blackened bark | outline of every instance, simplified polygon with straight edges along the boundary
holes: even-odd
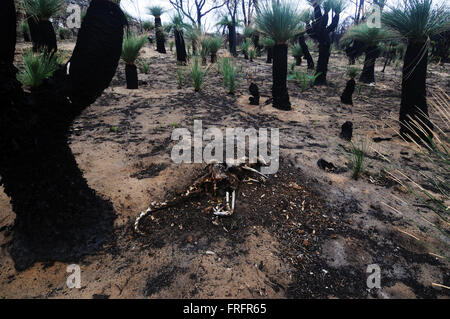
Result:
[[[266,63],[272,63],[273,55],[273,47],[267,47],[267,58]]]
[[[138,89],[138,76],[137,69],[136,65],[126,64],[125,68],[126,80],[127,85],[127,89]]]
[[[33,52],[37,52],[38,50],[37,44],[41,42],[39,38],[40,38],[38,23],[36,19],[29,15],[27,15],[27,22],[29,26],[31,39],[33,47],[32,48]]]
[[[355,88],[355,84],[356,84],[354,79],[350,79],[347,83],[345,88],[341,96],[341,102],[348,105],[353,105],[352,96],[354,92]]]
[[[45,21],[37,20],[33,17],[29,16],[28,19],[28,23],[30,28],[31,38],[33,45],[33,51],[36,52],[40,51],[53,52],[57,52],[57,45],[56,34],[53,27],[52,23],[49,21]]]
[[[186,63],[187,61],[187,56],[185,43],[182,31],[175,29],[174,32],[176,49],[177,57],[177,61],[181,63]]]
[[[428,45],[424,42],[409,42],[404,59],[402,86],[401,102],[400,115],[400,132],[403,137],[407,139],[412,138],[419,142],[423,139],[427,140],[427,135],[431,137],[433,126],[428,117],[428,110],[426,98],[426,78],[428,58]],[[417,121],[422,128],[427,134],[423,133],[415,127],[411,120]]]
[[[300,37],[299,35],[298,42],[300,46],[301,46],[304,58],[307,60],[308,68],[309,70],[314,69],[314,62],[309,50],[309,49],[305,41],[305,39],[303,35],[301,35]]]
[[[4,3],[2,3],[2,10],[0,10],[0,28],[2,43],[0,46],[0,61],[6,64],[12,64],[14,60],[14,56],[16,41],[16,23],[15,6],[13,0],[8,0]]]
[[[296,64],[296,66],[301,66],[302,61],[301,57],[296,56],[295,58]]]
[[[365,59],[363,68],[359,81],[363,82],[364,83],[371,83],[375,82],[375,62],[379,55],[379,50],[377,46],[371,46],[366,48],[365,55]]]
[[[276,44],[273,48],[273,63],[272,67],[273,79],[272,93],[273,101],[273,107],[283,110],[291,110],[291,104],[289,98],[287,87],[287,69],[288,65],[287,61],[288,53],[288,48],[287,44]]]
[[[156,36],[157,52],[165,54],[166,53],[165,44],[164,34],[162,28],[161,18],[159,17],[155,17],[155,32]]]
[[[30,42],[30,37],[28,33],[29,32],[23,32],[24,43],[25,42]]]
[[[40,87],[34,89],[29,93],[24,93],[15,77],[17,71],[12,63],[8,63],[4,56],[0,56],[0,147],[0,181],[9,197],[16,216],[14,228],[14,237],[10,248],[16,269],[23,270],[37,261],[73,261],[83,255],[93,253],[111,238],[115,213],[111,203],[99,197],[94,190],[90,189],[79,168],[68,144],[69,130],[74,119],[91,103],[96,99],[109,84],[114,74],[121,54],[123,29],[126,19],[118,6],[110,1],[102,0],[93,0],[90,5],[80,31],[75,49],[70,62],[69,75],[65,67],[58,71]],[[0,34],[1,39],[9,38],[2,27]],[[9,8],[7,14],[16,15]]]
[[[254,83],[253,82],[250,84],[249,91],[251,95],[249,98],[249,101],[251,105],[259,105],[260,99],[260,95],[258,86]]]
[[[233,25],[228,25],[229,33],[229,49],[231,54],[236,57],[237,55],[237,40],[236,27]]]
[[[317,65],[316,70],[316,74],[319,74],[315,81],[314,85],[324,85],[327,83],[326,79],[327,73],[330,54],[330,50],[331,42],[329,41],[324,40],[320,42],[319,43],[319,56]]]
[[[217,54],[215,53],[211,53],[210,59],[211,57],[211,63],[216,63],[217,61]]]

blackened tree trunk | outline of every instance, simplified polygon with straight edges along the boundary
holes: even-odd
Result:
[[[211,53],[210,57],[211,61],[211,63],[216,63],[217,61],[217,54],[215,53]]]
[[[90,189],[79,168],[68,144],[69,130],[74,119],[89,105],[98,98],[114,76],[121,53],[123,34],[123,26],[127,23],[124,14],[116,4],[106,0],[92,0],[81,28],[70,63],[70,68],[64,67],[58,71],[40,87],[33,89],[31,93],[24,93],[15,76],[17,71],[8,57],[0,51],[0,150],[0,181],[9,197],[16,216],[14,228],[14,236],[11,247],[11,255],[18,270],[25,269],[37,261],[73,261],[83,255],[93,253],[102,247],[105,242],[111,239],[115,212],[110,202],[98,196],[94,190]],[[1,10],[0,21],[15,16],[15,9],[9,5],[14,0],[7,0],[6,11]],[[9,28],[1,27],[0,35],[9,48],[15,39],[11,39]]]
[[[165,54],[166,53],[165,44],[165,40],[164,33],[162,27],[161,18],[159,17],[155,17],[155,31],[157,48],[157,52]]]
[[[288,48],[287,44],[276,44],[273,48],[273,63],[272,67],[273,79],[272,93],[273,103],[273,107],[283,110],[291,110],[291,105],[287,88],[287,84],[288,52]]]
[[[186,63],[187,61],[187,55],[185,43],[183,35],[183,32],[180,30],[174,29],[175,42],[176,48],[177,57],[177,61],[181,63]]]
[[[304,58],[307,60],[308,68],[309,70],[314,69],[314,62],[309,50],[309,49],[305,41],[305,39],[303,35],[301,35],[300,37],[299,35],[298,42],[300,46],[301,46]]]
[[[354,92],[356,83],[354,79],[350,79],[347,83],[345,88],[341,96],[341,101],[343,104],[352,105],[353,105],[352,96]]]
[[[301,57],[297,56],[295,57],[296,65],[297,66],[301,66],[302,61]]]
[[[232,55],[236,57],[237,55],[237,39],[236,28],[234,24],[230,24],[232,25],[228,25],[229,32],[228,37],[229,35],[229,50]]]
[[[136,65],[132,64],[126,64],[125,68],[126,80],[127,85],[127,89],[138,89],[138,76],[137,69]]]
[[[319,43],[318,50],[319,48],[319,56],[316,69],[316,74],[318,74],[318,76],[315,81],[314,85],[324,85],[327,83],[326,76],[327,78],[327,73],[330,54],[331,41],[326,41],[328,40],[324,39]]]
[[[30,42],[30,37],[28,32],[23,32],[24,43],[25,42]]]
[[[407,48],[404,60],[402,84],[401,105],[400,112],[400,132],[403,137],[407,139],[412,138],[419,142],[421,139],[426,141],[428,136],[432,136],[433,126],[428,117],[428,110],[426,98],[426,78],[428,58],[428,45],[424,42],[409,42]],[[417,121],[419,125],[426,133],[426,135],[414,126],[413,121]]]
[[[363,82],[364,83],[371,83],[375,82],[375,62],[379,55],[379,50],[377,46],[371,46],[366,48],[365,55],[365,59],[363,68],[359,81]]]
[[[49,21],[37,20],[33,17],[29,16],[28,19],[28,23],[30,28],[31,38],[33,45],[33,51],[36,52],[40,51],[53,52],[57,52],[57,43],[56,34],[53,27],[52,23]]]
[[[319,2],[314,2],[314,21],[311,26],[307,26],[306,30],[310,37],[317,41],[319,44],[319,56],[316,68],[316,75],[318,75],[315,80],[315,85],[324,85],[327,83],[326,79],[330,54],[331,40],[330,34],[335,30],[339,22],[339,13],[334,13],[331,24],[328,26],[328,12],[323,13],[321,8]]]
[[[273,55],[273,47],[267,47],[267,58],[266,63],[272,63]]]

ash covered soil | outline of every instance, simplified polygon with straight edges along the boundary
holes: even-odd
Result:
[[[140,89],[125,90],[124,63],[120,63],[115,78],[103,95],[74,122],[71,132],[71,148],[91,187],[113,203],[117,214],[114,237],[99,253],[74,262],[81,266],[81,289],[70,289],[66,286],[68,262],[38,263],[24,271],[17,273],[8,252],[14,218],[7,196],[0,189],[0,298],[338,298],[449,298],[450,291],[432,284],[450,285],[449,251],[443,243],[434,238],[438,235],[421,216],[433,221],[433,216],[424,210],[420,216],[414,198],[382,172],[393,168],[395,163],[413,170],[423,166],[412,148],[395,135],[396,121],[400,103],[401,64],[388,66],[385,73],[381,73],[383,58],[377,61],[376,86],[360,85],[354,95],[354,107],[341,105],[339,97],[345,86],[347,61],[341,52],[333,52],[330,61],[328,86],[308,88],[304,93],[296,82],[288,82],[293,111],[279,111],[264,103],[271,95],[271,68],[262,57],[251,63],[239,57],[241,76],[236,95],[227,94],[215,66],[210,68],[205,87],[196,94],[188,82],[178,89],[176,60],[172,53],[161,55],[148,45],[141,57],[151,62],[149,74],[139,74]],[[264,183],[249,181],[239,185],[234,216],[221,218],[214,224],[209,196],[199,196],[166,210],[153,213],[141,219],[141,228],[145,235],[134,232],[135,219],[151,202],[162,201],[186,189],[201,173],[202,166],[198,164],[174,164],[170,157],[175,141],[170,140],[174,127],[193,129],[193,120],[202,120],[204,130],[210,127],[276,128],[280,129],[280,170]],[[353,121],[355,141],[369,141],[366,173],[357,181],[352,179],[344,149],[349,149],[349,143],[339,138],[341,125],[347,121]],[[428,84],[430,90],[440,87],[449,92],[448,76],[450,67],[430,64]],[[375,263],[381,268],[381,289],[368,289],[366,268]],[[248,102],[249,76],[260,86],[262,106],[251,106]],[[339,167],[338,173],[324,172],[316,164],[321,157]],[[21,51],[27,46],[20,43],[16,52],[19,67]],[[73,42],[63,42],[61,49],[73,50]],[[373,138],[382,138],[381,142],[373,142]],[[305,61],[300,69],[306,69]]]

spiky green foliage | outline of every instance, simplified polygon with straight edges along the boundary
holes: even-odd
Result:
[[[256,49],[253,45],[251,46],[250,46],[248,50],[248,54],[250,61],[252,61],[257,57],[257,53]]]
[[[162,17],[160,16],[166,12],[166,11],[163,7],[155,5],[147,8],[149,13],[150,14],[155,17]]]
[[[275,41],[273,39],[266,37],[264,37],[261,41],[262,44],[267,48],[273,47],[275,45]]]
[[[314,14],[313,10],[309,9],[304,9],[306,10],[302,10],[299,15],[300,21],[304,23],[310,23],[314,18]]]
[[[218,50],[222,47],[222,38],[218,37],[210,37],[206,38],[206,46],[207,44],[209,54],[213,54],[213,55],[217,54]]]
[[[245,38],[251,38],[255,32],[255,29],[253,27],[249,26],[245,26],[244,31],[243,29],[243,34]]]
[[[384,28],[377,28],[369,27],[365,22],[360,24],[352,27],[348,29],[348,30],[343,37],[343,42],[347,39],[355,40],[360,41],[364,43],[369,46],[376,46],[382,41],[392,38],[393,35]]]
[[[225,86],[230,94],[234,94],[237,86],[237,78],[238,70],[232,58],[227,57],[218,61],[218,69],[221,74],[222,74],[223,78],[223,82]]]
[[[203,61],[210,55],[209,46],[210,41],[210,37],[204,36],[200,38],[200,54],[203,60]]]
[[[272,38],[277,44],[285,44],[292,38],[301,32],[301,21],[296,8],[290,2],[271,0],[266,0],[264,1],[258,2],[257,13],[255,23],[257,30],[268,37]]]
[[[347,5],[348,4],[346,0],[325,0],[323,6],[324,8],[328,8],[335,12],[337,14],[339,14],[344,11]]]
[[[150,21],[144,21],[142,24],[142,28],[146,31],[148,32],[154,29],[154,24]]]
[[[28,23],[26,20],[22,20],[20,23],[20,29],[22,33],[29,33],[30,31]]]
[[[239,46],[240,50],[244,53],[242,54],[248,54],[250,48],[252,44],[253,43],[249,40],[244,41],[246,42],[241,43],[240,48]]]
[[[191,78],[193,82],[194,89],[197,93],[202,88],[205,81],[206,73],[207,75],[207,70],[202,69],[200,65],[199,60],[198,58],[194,58],[193,62],[192,62],[190,70]]]
[[[190,26],[184,22],[182,16],[177,14],[178,15],[174,15],[171,19],[171,21],[169,25],[170,29],[174,29],[180,31],[181,31]]]
[[[289,80],[294,80],[298,83],[300,84],[302,92],[304,92],[307,88],[312,86],[317,77],[321,74],[320,73],[316,74],[314,72],[310,73],[299,71],[295,71],[295,63],[293,63],[290,69],[290,73],[287,78]]]
[[[150,62],[147,60],[146,60],[143,59],[138,62],[138,66],[141,73],[147,74],[149,72],[150,66]]]
[[[388,28],[411,41],[425,41],[431,36],[450,29],[450,12],[443,6],[437,7],[433,7],[433,0],[404,0],[402,4],[396,8],[392,8],[388,11],[383,12],[381,19],[382,23]]]
[[[146,42],[146,36],[138,36],[135,34],[130,32],[129,34],[125,35],[122,45],[122,53],[121,57],[123,61],[129,64],[134,64],[139,55],[140,51]]]
[[[359,68],[355,67],[349,67],[347,70],[347,75],[352,79],[354,79],[357,75],[359,72]]]
[[[42,84],[43,80],[51,76],[59,67],[61,62],[56,54],[40,53],[26,52],[23,57],[24,66],[24,70],[17,74],[17,78],[23,85],[28,86],[33,88],[38,87]]]
[[[301,58],[303,54],[303,52],[301,46],[298,44],[296,44],[292,46],[290,50],[291,55],[296,58]]]
[[[356,180],[358,180],[361,175],[364,171],[365,167],[365,163],[366,155],[368,148],[368,143],[364,141],[359,141],[361,142],[357,143],[350,142],[350,167],[352,170],[352,178]]]
[[[57,15],[62,9],[64,4],[64,0],[20,0],[20,6],[26,13],[39,19],[43,21],[49,20],[53,16]]]
[[[216,26],[231,26],[233,25],[233,22],[228,15],[223,15],[220,20],[216,23]],[[241,25],[241,20],[236,19],[235,23],[234,24],[237,27]]]

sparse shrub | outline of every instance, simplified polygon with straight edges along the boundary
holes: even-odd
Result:
[[[23,55],[24,63],[24,70],[18,73],[17,77],[20,82],[24,85],[33,88],[39,87],[43,82],[43,80],[51,76],[60,66],[60,61],[57,55],[53,54],[43,53],[36,53],[28,52]]]
[[[190,72],[193,83],[194,89],[197,93],[203,87],[206,75],[207,74],[207,70],[202,69],[200,65],[199,60],[196,56],[191,65]]]
[[[255,47],[254,46],[250,46],[249,50],[248,51],[248,52],[249,59],[252,63],[253,61],[257,56],[257,51]]]
[[[169,41],[169,48],[172,53],[174,45],[175,44],[174,41]]]
[[[147,32],[148,32],[152,31],[155,27],[153,23],[150,21],[144,21],[142,24],[142,28]]]
[[[150,62],[146,60],[143,59],[139,61],[138,66],[141,73],[148,74],[150,66]]]
[[[290,51],[292,56],[294,57],[296,61],[296,65],[299,66],[301,65],[303,52],[301,46],[298,44],[296,44],[292,46]]]
[[[178,68],[177,66],[177,83],[179,88],[182,88],[184,84],[184,79],[183,68],[179,66]]]
[[[237,86],[237,75],[238,71],[236,66],[232,58],[222,58],[218,63],[218,68],[223,77],[223,81],[226,88],[228,89],[228,93],[233,94],[234,94]]]
[[[287,78],[289,80],[294,80],[298,83],[300,83],[302,92],[306,90],[309,87],[313,85],[315,80],[321,74],[314,74],[313,72],[309,73],[304,72],[300,71],[296,71],[294,70],[295,64],[292,64],[291,67],[290,73]]]
[[[352,79],[354,79],[357,75],[359,72],[359,68],[355,67],[349,67],[347,70],[347,75]]]
[[[135,62],[139,55],[140,51],[146,42],[146,36],[138,36],[133,33],[129,33],[124,37],[122,45],[122,50],[121,59],[126,63],[125,74],[126,72],[127,89],[138,89],[138,81],[137,68]]]
[[[358,180],[365,169],[365,162],[367,151],[369,146],[367,141],[362,140],[356,143],[351,142],[349,143],[350,147],[350,151],[344,148],[343,149],[349,158],[349,166],[352,171],[352,179]]]
[[[252,44],[250,40],[247,40],[241,44],[239,48],[240,48],[240,50],[243,54],[245,59],[249,59],[249,50]]]
[[[209,53],[211,58],[211,63],[215,63],[217,60],[217,53],[220,48],[221,48],[222,44],[222,38],[218,37],[211,37],[213,38],[208,38],[207,42],[208,50]]]

